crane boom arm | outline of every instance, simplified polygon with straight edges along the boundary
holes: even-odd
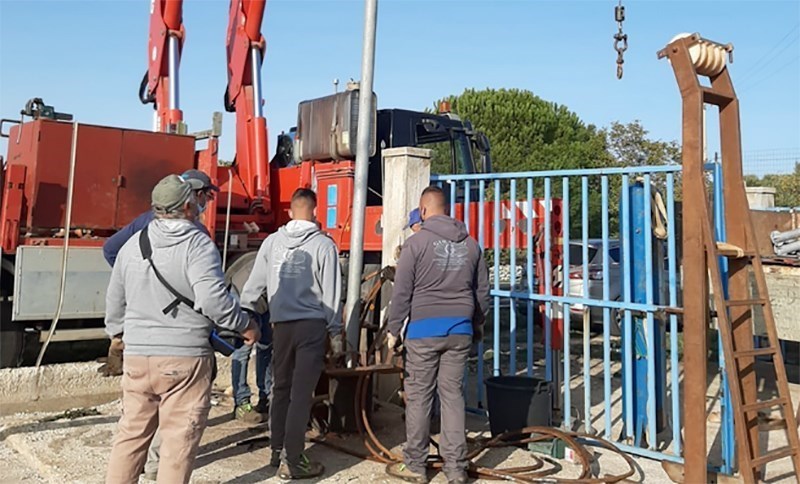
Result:
[[[263,99],[261,85],[261,65],[266,46],[261,30],[266,0],[231,0],[227,38],[228,83],[225,93],[225,107],[227,111],[236,113],[236,166],[251,201],[250,211],[267,213],[271,212],[267,125],[263,112]]]
[[[153,103],[156,110],[156,131],[171,133],[183,133],[185,129],[179,101],[179,84],[178,80],[180,60],[185,34],[182,18],[182,8],[183,0],[150,0],[150,20],[148,50],[148,68],[140,86],[139,98],[144,103]]]

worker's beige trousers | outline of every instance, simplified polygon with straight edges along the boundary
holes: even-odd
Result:
[[[106,482],[110,484],[137,483],[145,462],[148,447],[157,427],[162,439],[157,482],[167,484],[188,483],[210,408],[210,395],[214,357],[148,357],[131,355],[125,357],[122,381],[123,396],[122,400],[123,414],[118,424],[118,430],[111,453]]]

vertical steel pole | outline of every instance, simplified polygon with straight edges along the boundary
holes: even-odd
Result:
[[[363,249],[367,187],[368,166],[370,154],[370,135],[372,131],[372,113],[373,83],[377,14],[377,0],[365,0],[365,11],[362,60],[362,76],[359,95],[359,109],[354,194],[352,212],[351,240],[345,313],[346,317],[346,329],[348,349],[358,349],[360,336],[359,332],[360,294],[363,265]],[[354,362],[350,361],[350,367]]]

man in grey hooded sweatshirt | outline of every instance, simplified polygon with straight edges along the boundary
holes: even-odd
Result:
[[[299,479],[317,477],[325,471],[321,463],[308,461],[303,452],[313,393],[323,369],[327,336],[331,336],[331,348],[334,354],[340,353],[342,348],[341,293],[341,272],[337,249],[333,241],[321,231],[315,220],[316,195],[312,190],[300,188],[292,195],[290,210],[291,221],[265,239],[260,248],[250,276],[244,286],[241,296],[242,306],[247,309],[254,309],[260,296],[266,295],[273,329],[273,384],[270,420],[272,456],[270,466],[280,466],[279,475],[282,479]]]
[[[420,202],[422,230],[405,241],[397,266],[388,321],[388,346],[394,350],[399,339],[403,336],[406,355],[405,371],[406,413],[406,441],[403,463],[388,465],[387,471],[390,475],[411,482],[427,483],[426,462],[429,451],[430,421],[434,392],[438,392],[441,404],[441,426],[440,451],[444,461],[443,469],[449,483],[465,483],[467,476],[465,421],[465,403],[462,389],[465,367],[473,339],[480,336],[482,317],[490,307],[488,271],[478,243],[469,236],[464,224],[446,215],[445,195],[438,186],[424,189]],[[405,318],[409,319],[405,335],[400,335]]]
[[[209,411],[215,358],[208,338],[214,325],[240,333],[249,345],[259,340],[259,329],[225,288],[219,252],[210,238],[193,223],[199,212],[192,182],[171,174],[158,183],[152,193],[152,205],[155,219],[124,244],[113,267],[106,297],[106,332],[111,338],[122,336],[126,355],[123,362],[122,395],[123,412],[110,456],[106,483],[136,483],[144,465],[148,448],[157,426],[162,438],[157,483],[188,483]],[[149,258],[145,257],[148,244],[153,252]],[[180,300],[164,282],[185,299]]]

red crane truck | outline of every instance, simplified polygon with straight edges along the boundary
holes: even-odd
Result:
[[[151,189],[163,176],[196,167],[209,175],[222,190],[203,215],[203,222],[216,239],[226,263],[226,275],[237,287],[245,281],[261,241],[288,220],[289,197],[297,187],[314,187],[319,195],[319,222],[337,243],[344,261],[349,249],[359,91],[352,86],[344,92],[300,103],[297,128],[292,135],[279,135],[277,155],[270,161],[261,87],[261,66],[266,44],[260,31],[266,0],[231,0],[227,40],[228,82],[224,95],[224,109],[236,113],[236,156],[229,164],[218,159],[218,141],[221,134],[221,115],[215,114],[212,130],[188,135],[179,104],[178,70],[185,32],[182,20],[182,0],[152,0],[147,70],[138,90],[141,102],[154,104],[155,132],[71,123],[71,116],[59,112],[35,98],[23,109],[21,119],[0,120],[0,135],[9,139],[0,182],[0,245],[3,254],[0,275],[0,363],[4,367],[19,364],[26,332],[43,340],[56,320],[60,321],[52,341],[101,338],[106,286],[110,270],[102,255],[103,241],[149,207]],[[397,109],[374,111],[372,154],[369,167],[369,192],[364,243],[366,272],[380,267],[382,194],[384,184],[380,151],[390,147],[447,145],[454,173],[491,172],[489,139],[452,113],[435,114]],[[507,224],[502,227],[501,247],[509,247],[510,237],[517,237],[516,248],[524,248],[525,237]],[[470,212],[477,214],[477,202],[471,202]],[[518,220],[524,220],[524,214],[517,204]],[[486,220],[487,235],[495,221]],[[554,242],[561,227],[554,224]]]

